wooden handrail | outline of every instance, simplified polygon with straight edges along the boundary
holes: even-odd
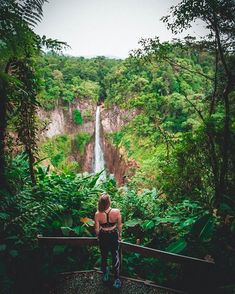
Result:
[[[164,260],[164,261],[176,263],[181,264],[196,264],[201,266],[210,265],[208,266],[214,265],[214,262],[209,261],[192,257],[177,254],[159,250],[151,248],[133,244],[125,242],[121,242],[121,246],[123,251],[129,252],[133,252],[138,253],[145,256]]]
[[[129,252],[138,253],[145,256],[153,258],[161,259],[165,261],[170,262],[186,265],[208,266],[212,266],[215,264],[214,262],[196,258],[177,254],[167,252],[151,248],[133,244],[121,241],[120,243],[122,251]],[[38,242],[42,245],[65,244],[75,246],[91,246],[98,245],[97,238],[95,237],[44,237],[41,235],[37,235]]]
[[[75,246],[91,246],[98,245],[97,238],[95,237],[44,237],[41,235],[37,235],[37,237],[39,244],[45,245],[62,244],[70,245]]]

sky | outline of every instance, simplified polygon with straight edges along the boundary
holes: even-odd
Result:
[[[161,41],[171,40],[175,36],[167,29],[165,24],[160,20],[161,17],[167,15],[171,6],[177,4],[180,0],[50,0],[44,6],[44,17],[40,24],[35,28],[35,32],[42,36],[45,35],[49,38],[57,39],[68,43],[72,47],[64,52],[67,54],[77,56],[91,57],[98,56],[104,56],[122,58],[126,58],[131,50],[139,48],[138,41],[142,38],[146,38],[158,36]],[[195,24],[193,28],[178,37],[182,37],[190,33],[198,38],[204,34],[205,30],[201,24]]]

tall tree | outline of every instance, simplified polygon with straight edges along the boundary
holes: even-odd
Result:
[[[41,39],[37,34],[34,33],[33,28],[42,18],[42,7],[46,0],[25,0],[21,1],[9,0],[1,0],[0,5],[1,10],[0,19],[0,54],[1,58],[0,65],[0,113],[1,117],[0,130],[0,188],[7,188],[7,183],[5,171],[6,164],[5,159],[5,141],[8,115],[10,114],[9,107],[9,100],[14,87],[17,85],[18,92],[25,93],[20,97],[24,100],[24,96],[33,98],[31,99],[32,105],[34,104],[35,99],[32,95],[31,86],[28,84],[34,80],[32,77],[29,82],[22,74],[23,64],[29,64],[32,56],[39,53],[42,46],[45,45],[57,49],[66,44],[55,40],[46,39],[44,35]],[[29,155],[29,162],[33,162],[32,158],[33,154],[28,148],[27,143],[25,147]],[[35,183],[35,179],[31,173],[33,183]],[[19,114],[23,109],[19,108],[18,110]],[[24,103],[20,104],[23,108]],[[28,89],[31,94],[28,95]]]
[[[211,116],[214,111],[216,102],[222,101],[224,110],[223,130],[221,146],[221,160],[217,160],[216,174],[217,172],[218,179],[215,185],[215,206],[218,207],[220,205],[222,197],[227,191],[228,183],[229,157],[232,151],[231,148],[231,115],[230,111],[231,107],[231,101],[228,95],[234,90],[235,84],[234,59],[235,47],[235,2],[232,0],[183,0],[177,6],[172,6],[170,15],[163,17],[163,21],[167,22],[169,28],[175,33],[182,31],[191,26],[192,22],[198,19],[204,22],[208,31],[208,34],[205,38],[205,40],[214,40],[215,64],[214,93],[211,97],[210,114]],[[223,81],[218,81],[218,65],[222,69],[224,77]],[[213,140],[212,136],[209,140]]]

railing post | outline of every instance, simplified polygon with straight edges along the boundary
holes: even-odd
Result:
[[[44,237],[43,236],[42,234],[38,234],[37,236],[38,242],[38,252],[39,258],[38,265],[39,269],[38,269],[39,271],[38,272],[40,273],[39,277],[38,286],[40,287],[39,292],[40,294],[43,290],[43,285],[44,279],[43,274],[44,258],[44,247],[39,240],[40,237]]]

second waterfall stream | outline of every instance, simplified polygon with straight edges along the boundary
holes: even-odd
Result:
[[[95,141],[94,160],[94,172],[97,173],[105,169],[104,156],[103,149],[102,151],[100,136],[100,106],[97,106],[96,113],[95,132]],[[106,172],[104,171],[101,175],[99,179],[100,180],[104,180],[106,177]]]

